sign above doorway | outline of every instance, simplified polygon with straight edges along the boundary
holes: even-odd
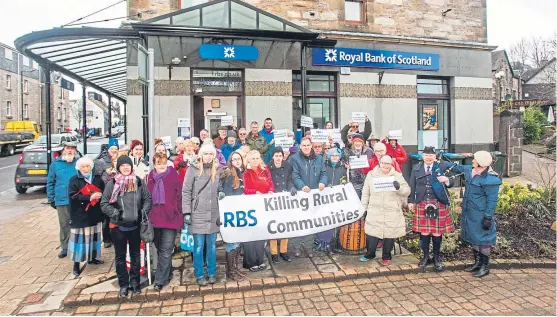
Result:
[[[439,54],[409,52],[374,50],[355,48],[347,48],[338,47],[330,49],[322,48],[312,48],[312,65],[335,66],[363,67],[376,68],[407,69],[437,71],[439,70]]]
[[[258,51],[257,47],[251,46],[230,45],[214,44],[202,44],[199,49],[199,55],[202,59],[217,60],[230,60],[253,61],[257,60],[258,56]]]

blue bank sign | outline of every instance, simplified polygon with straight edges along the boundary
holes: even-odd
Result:
[[[251,46],[225,45],[217,44],[202,44],[199,49],[199,55],[202,59],[219,60],[251,61],[257,60],[258,56],[258,51],[257,47]]]
[[[405,69],[439,71],[439,55],[437,54],[374,50],[353,48],[344,48],[339,47],[331,49],[319,48],[313,48],[312,53],[312,65],[335,66],[363,67],[378,68],[384,68]]]

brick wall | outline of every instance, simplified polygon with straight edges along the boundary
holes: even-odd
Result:
[[[21,120],[21,105],[18,103],[21,98],[17,73],[14,73],[0,68],[0,128],[4,128],[6,121]],[[28,92],[23,94],[23,104],[28,104],[28,117],[24,120],[30,120],[39,123],[40,119],[40,91],[39,81],[36,79],[23,76],[23,79],[28,81]],[[11,89],[6,89],[7,85],[6,81],[7,75],[11,76]],[[11,116],[7,116],[7,101],[11,101]]]
[[[55,84],[51,84],[51,133],[58,133],[60,127],[62,133],[66,127],[70,127],[70,114],[71,110],[69,104],[69,93],[66,89],[61,89],[59,85]],[[46,112],[44,113],[43,122],[47,121],[46,120]],[[62,98],[59,96],[62,90]],[[64,109],[66,109],[65,116],[64,115]],[[60,114],[60,118],[59,120],[58,114]],[[46,127],[45,123],[42,125]]]
[[[331,30],[376,33],[385,35],[408,36],[455,40],[485,43],[487,42],[486,0],[370,0],[364,1],[365,19],[361,23],[345,21],[344,0],[245,0],[249,4],[276,15],[301,26],[317,30]],[[180,6],[180,0],[128,0],[129,15],[134,15],[140,10],[143,14],[143,19],[147,19],[178,10]],[[453,9],[443,17],[442,12],[448,9]]]
[[[499,105],[501,99],[505,100],[504,99],[507,94],[510,94],[514,98],[513,89],[517,91],[517,96],[519,93],[518,80],[513,77],[512,71],[506,59],[504,54],[491,55],[496,57],[492,61],[493,94],[492,96],[494,105]],[[501,71],[504,71],[505,76],[499,80],[494,75]],[[501,87],[501,93],[500,90],[500,85]]]

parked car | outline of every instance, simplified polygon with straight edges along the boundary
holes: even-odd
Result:
[[[62,133],[60,134],[52,134],[51,137],[51,141],[52,147],[60,145],[62,145],[66,142],[72,142],[79,143],[79,139],[75,136],[69,133]],[[45,135],[41,135],[38,139],[34,141],[31,145],[46,146],[47,142],[47,136]]]
[[[45,186],[47,182],[47,153],[46,146],[32,145],[24,149],[20,156],[18,165],[16,169],[14,178],[15,188],[18,193],[22,194],[26,193],[27,189],[34,186]],[[61,145],[52,146],[51,160],[53,161],[60,156],[63,149]],[[80,156],[79,152],[77,155]]]
[[[98,159],[103,151],[107,149],[108,145],[107,143],[91,142],[87,142],[87,152],[86,156],[94,160]],[[78,152],[82,153],[83,155],[84,151],[84,147],[83,143],[79,143],[77,148]]]

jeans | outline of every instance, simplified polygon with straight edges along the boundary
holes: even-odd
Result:
[[[70,234],[70,224],[69,205],[64,206],[56,206],[58,216],[59,224],[59,234],[60,246],[62,250],[68,250],[68,245]]]
[[[122,231],[118,228],[111,229],[111,234],[115,252],[115,261],[116,271],[120,288],[140,285],[140,245],[141,241],[140,234],[140,229],[138,225],[138,228],[132,231]],[[129,242],[129,247],[131,267],[129,273],[128,272],[126,264],[127,242]]]
[[[176,229],[154,228],[154,243],[156,247],[158,254],[158,262],[155,277],[154,283],[158,284],[163,286],[168,284],[172,268],[172,254],[174,246],[175,237],[177,233]]]
[[[205,245],[207,245],[207,271],[209,277],[216,276],[216,240],[217,236],[216,232],[211,234],[193,234],[194,240],[194,246],[193,263],[196,279],[204,278],[204,258],[203,253]]]
[[[369,259],[375,258],[377,246],[381,239],[372,236],[366,235],[367,254],[364,256]],[[382,260],[392,260],[391,253],[394,246],[395,240],[394,238],[383,238],[382,255]]]

